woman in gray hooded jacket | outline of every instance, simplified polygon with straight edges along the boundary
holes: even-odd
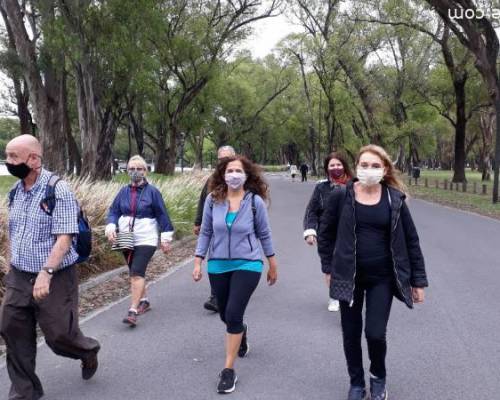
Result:
[[[259,240],[269,264],[267,280],[270,285],[275,284],[277,277],[277,265],[275,260],[267,211],[265,201],[268,195],[268,185],[264,182],[259,168],[245,157],[237,156],[226,159],[218,165],[209,187],[210,192],[205,203],[200,233],[196,250],[195,264],[193,275],[195,282],[202,278],[201,266],[202,262],[208,252],[208,275],[217,300],[220,316],[226,327],[226,356],[225,367],[221,372],[217,392],[228,393],[234,391],[237,378],[233,368],[236,356],[243,357],[248,353],[249,348],[247,338],[248,327],[243,322],[244,312],[252,294],[259,282],[263,268],[262,253],[259,246]]]

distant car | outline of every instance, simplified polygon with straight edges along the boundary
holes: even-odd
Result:
[[[118,171],[121,173],[126,172],[127,168],[127,163],[125,162],[120,162],[118,165]]]

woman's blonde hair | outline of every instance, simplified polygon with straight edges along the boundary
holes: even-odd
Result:
[[[146,173],[148,171],[148,167],[146,162],[143,157],[142,157],[139,155],[134,155],[128,160],[127,165],[127,169],[128,167],[128,165],[132,162],[138,162],[144,169]]]
[[[400,177],[400,173],[395,167],[390,157],[386,151],[380,146],[371,144],[361,148],[358,154],[356,161],[356,167],[359,163],[360,159],[363,154],[368,152],[373,154],[379,157],[383,162],[386,172],[383,181],[387,185],[397,189],[406,194],[408,193],[406,185],[403,182]]]

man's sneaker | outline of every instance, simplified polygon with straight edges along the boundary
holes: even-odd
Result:
[[[93,377],[97,370],[98,366],[97,352],[100,350],[98,349],[94,351],[86,358],[82,360],[81,366],[82,370],[82,377],[84,380],[88,380]]]
[[[219,311],[215,296],[211,295],[208,300],[204,303],[204,307],[205,309],[210,311],[217,312]]]
[[[137,323],[137,312],[130,310],[129,310],[126,316],[123,320],[122,322],[126,324],[128,324],[132,327],[135,327]]]
[[[234,391],[237,380],[237,377],[235,373],[234,369],[233,369],[226,368],[221,371],[219,383],[217,388],[217,392],[222,394],[225,393],[230,393]]]
[[[349,390],[348,396],[347,400],[365,400],[366,398],[366,391],[364,387],[352,386],[351,386]]]
[[[245,357],[248,353],[250,349],[247,338],[248,330],[248,326],[246,323],[244,326],[244,330],[240,346],[238,352],[238,356],[241,358]]]
[[[386,382],[385,378],[378,378],[371,376],[370,379],[370,390],[371,400],[388,400],[388,395],[385,384]]]
[[[328,311],[333,312],[335,312],[339,311],[339,301],[334,299],[330,298],[328,304]]]
[[[141,300],[139,304],[137,310],[137,314],[140,315],[144,314],[145,313],[150,310],[151,310],[150,302],[147,300]]]

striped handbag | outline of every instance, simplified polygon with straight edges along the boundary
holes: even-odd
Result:
[[[129,225],[129,231],[117,231],[117,236],[116,240],[112,245],[111,250],[114,251],[134,250],[134,227],[136,215],[137,207],[133,207],[133,217],[131,222]],[[140,204],[141,199],[145,189],[142,189],[141,193],[137,202],[137,205]]]

